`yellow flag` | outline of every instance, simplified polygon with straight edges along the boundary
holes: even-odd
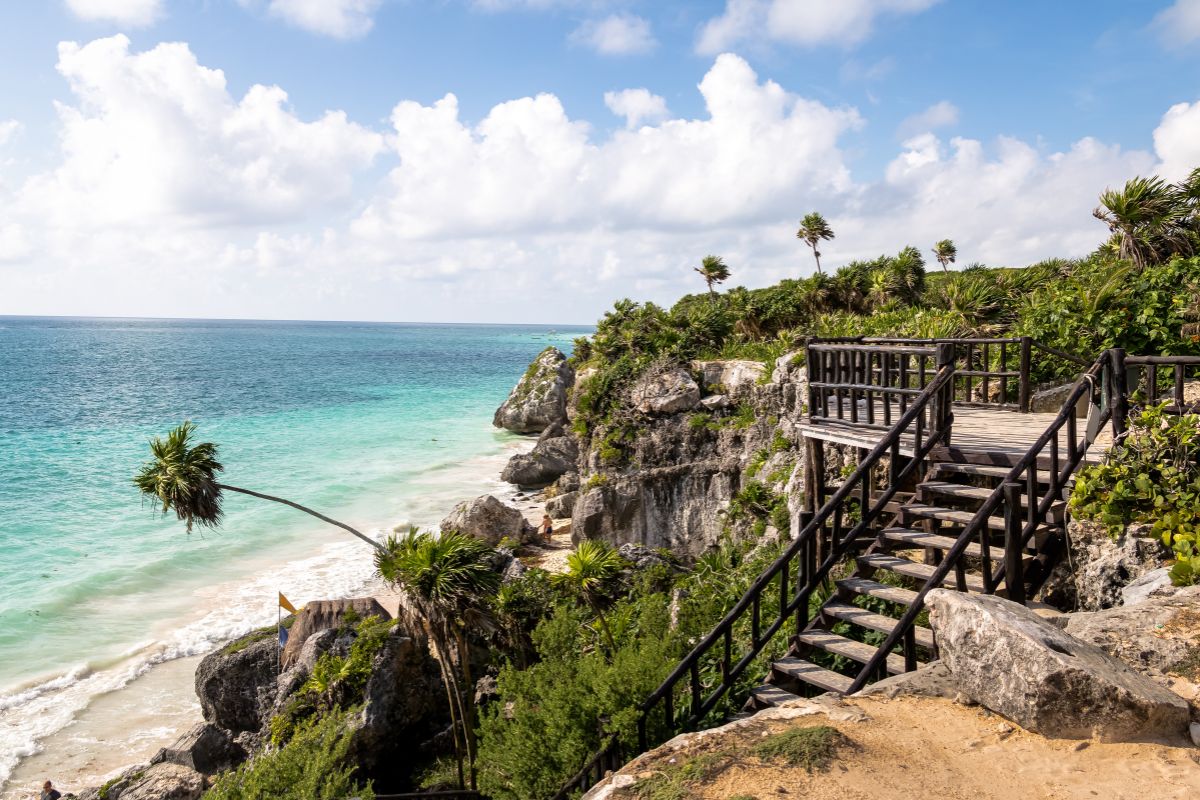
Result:
[[[294,614],[298,613],[296,608],[280,591],[279,596],[279,606]]]

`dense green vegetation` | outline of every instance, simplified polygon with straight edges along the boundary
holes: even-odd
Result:
[[[1147,409],[1131,421],[1129,434],[1113,448],[1105,462],[1083,468],[1078,472],[1070,503],[1073,511],[1080,516],[1101,521],[1115,536],[1131,523],[1147,523],[1175,556],[1170,576],[1176,585],[1200,583],[1200,415],[1171,416],[1165,413],[1162,405]]]
[[[220,777],[213,788],[204,795],[210,800],[345,800],[352,797],[369,800],[375,796],[369,785],[361,785],[354,780],[355,767],[348,763],[347,754],[352,740],[347,728],[347,718],[355,711],[351,709],[326,714],[300,726],[288,743],[278,750],[256,757],[235,770]]]

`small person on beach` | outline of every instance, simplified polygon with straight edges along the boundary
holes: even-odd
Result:
[[[43,789],[40,796],[40,800],[60,800],[62,795],[53,786],[52,781],[48,780],[43,784]]]
[[[552,520],[548,514],[544,514],[540,528],[540,532],[542,533],[544,540],[548,543],[552,541],[553,527]]]

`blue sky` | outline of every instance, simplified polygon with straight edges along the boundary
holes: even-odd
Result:
[[[813,269],[794,244],[794,220],[816,207],[830,217],[839,236],[825,251],[832,265],[950,235],[967,261],[1010,263],[1087,252],[1104,234],[1088,213],[1100,189],[1142,172],[1178,173],[1200,162],[1200,0],[1106,0],[1039,2],[964,0],[715,0],[711,2],[584,0],[6,0],[0,6],[0,313],[23,313],[586,322],[623,295],[667,301],[695,288],[687,267],[709,251],[726,255],[740,284],[759,285]]]

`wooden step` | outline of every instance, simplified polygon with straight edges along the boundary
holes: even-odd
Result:
[[[1011,473],[1012,468],[1007,466],[989,465],[943,461],[931,463],[931,468],[939,472],[948,472],[960,474],[984,476],[1004,479]],[[1050,484],[1050,473],[1045,470],[1037,470],[1037,480],[1042,484]],[[1067,483],[1073,482],[1074,476],[1068,476]]]
[[[864,664],[868,663],[878,653],[878,648],[828,631],[816,630],[802,633],[797,636],[798,641],[829,653],[846,657]],[[892,653],[887,656],[887,671],[891,674],[899,674],[904,672],[904,658]]]
[[[841,589],[849,593],[871,597],[902,605],[911,605],[916,601],[917,592],[899,587],[886,585],[870,579],[858,577],[851,577],[835,581],[836,585]]]
[[[974,517],[977,512],[918,503],[910,503],[902,510],[907,515],[944,521],[964,528]],[[1006,526],[1005,517],[991,516],[986,519],[986,524],[989,529],[995,531],[1004,531]],[[1047,511],[1047,518],[1052,521],[1059,518],[1065,507],[1065,502],[1060,500],[1054,502]],[[1038,526],[1039,530],[1047,528],[1049,523],[1045,522]],[[1022,514],[1022,527],[1026,517]]]
[[[936,481],[927,481],[920,484],[918,488],[927,494],[933,494],[953,497],[957,499],[975,501],[985,501],[993,494],[993,489],[971,486],[955,483]],[[1050,508],[1051,515],[1062,510],[1065,506],[1064,501],[1056,501]],[[1022,492],[1021,497],[1021,503],[1024,508],[1028,506],[1028,495]]]
[[[770,684],[763,684],[750,691],[750,702],[757,708],[777,707],[789,702],[804,699],[799,696]]]
[[[821,613],[830,617],[872,630],[887,634],[891,633],[899,621],[891,617],[876,614],[860,607],[837,600],[830,600],[822,607]],[[917,645],[929,649],[934,648],[934,636],[931,630],[922,626],[914,626],[915,638]]]
[[[773,662],[772,667],[775,671],[801,682],[829,691],[844,693],[849,690],[853,682],[852,678],[830,670],[825,669],[804,659],[793,657],[786,657]]]
[[[931,548],[948,551],[957,543],[954,538],[906,528],[886,528],[880,534],[888,540],[900,542],[915,548]],[[966,546],[965,553],[974,557],[982,557],[982,546],[976,542],[972,542]],[[991,550],[992,559],[1003,558],[1003,545],[994,545]]]
[[[857,561],[861,566],[886,570],[899,574],[927,581],[937,571],[938,567],[914,562],[893,556],[880,554],[858,556]],[[966,589],[979,593],[985,593],[982,576],[970,573],[966,573]],[[951,569],[941,583],[952,588],[956,586],[955,572]]]

